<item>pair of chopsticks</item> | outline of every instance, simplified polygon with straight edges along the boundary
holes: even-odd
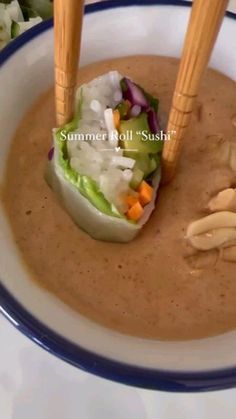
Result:
[[[170,134],[170,140],[165,142],[162,159],[163,178],[164,182],[170,181],[174,175],[181,151],[184,137],[189,124],[195,100],[197,96],[201,79],[206,68],[219,31],[228,4],[228,0],[194,0],[190,19],[186,35],[178,74],[168,122],[167,130]],[[57,122],[59,126],[71,120],[73,115],[74,95],[76,84],[77,71],[81,40],[84,0],[55,0],[54,5],[55,39],[55,77],[56,111]]]

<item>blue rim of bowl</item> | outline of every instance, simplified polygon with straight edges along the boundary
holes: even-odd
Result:
[[[191,371],[185,372],[180,372],[156,369],[149,369],[130,365],[106,358],[89,351],[79,346],[64,338],[47,327],[28,312],[7,290],[1,283],[0,286],[0,308],[3,315],[20,331],[37,344],[52,354],[74,366],[107,379],[133,386],[172,392],[191,392],[210,391],[231,388],[236,386],[236,367],[224,369],[198,372]],[[103,10],[129,6],[140,6],[144,7],[156,5],[165,5],[190,7],[191,3],[185,1],[169,0],[111,0],[86,6],[85,11],[86,14],[98,12]],[[52,28],[53,23],[52,19],[41,23],[24,33],[13,41],[0,52],[0,65],[4,64],[6,60],[24,45],[47,30]],[[236,14],[227,11],[227,16],[236,20]]]

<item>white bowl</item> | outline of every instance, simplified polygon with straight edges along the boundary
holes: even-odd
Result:
[[[0,295],[2,312],[11,322],[30,338],[50,352],[76,366],[113,380],[144,387],[173,391],[197,391],[233,387],[236,383],[236,332],[227,333],[220,336],[187,342],[169,342],[153,341],[126,336],[107,329],[85,318],[72,310],[31,281],[14,242],[8,221],[1,206],[0,211]],[[87,7],[83,34],[82,65],[102,59],[133,54],[156,54],[176,56],[180,54],[190,10],[189,3],[174,1],[120,1],[101,2]],[[0,159],[0,178],[2,182],[4,170],[12,136],[21,118],[38,96],[53,83],[53,39],[52,22],[48,21],[41,24],[19,37],[0,53],[0,109],[1,148]],[[236,80],[236,27],[235,14],[225,18],[219,38],[210,65]]]

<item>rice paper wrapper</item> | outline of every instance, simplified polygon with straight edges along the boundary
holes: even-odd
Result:
[[[115,210],[107,213],[103,212],[101,206],[98,208],[90,201],[88,196],[84,196],[78,184],[74,183],[69,179],[61,161],[61,152],[57,137],[57,130],[53,131],[54,152],[48,165],[47,169],[46,178],[49,184],[56,193],[61,203],[77,225],[85,231],[92,237],[99,240],[115,242],[128,242],[135,238],[149,218],[155,207],[156,196],[160,181],[160,169],[157,170],[152,177],[152,184],[154,188],[154,193],[151,201],[144,209],[143,217],[136,223],[130,221],[120,214],[116,208],[115,204],[110,202],[104,197],[104,200]],[[114,95],[118,92],[122,95],[120,88],[120,81],[123,77],[117,72],[111,72],[98,78],[83,86],[77,91],[76,106],[77,111],[74,118],[75,125],[81,126],[86,121],[86,127],[82,128],[82,132],[94,125],[94,113],[88,117],[88,108],[91,104],[91,91],[95,92],[93,98],[100,97],[100,106],[104,106],[104,110],[114,106]],[[96,124],[96,132],[100,131],[100,117],[97,118],[98,127]],[[79,166],[76,172],[80,176],[84,176],[83,173],[79,174]],[[92,175],[86,177],[92,181]],[[84,118],[84,112],[86,112],[86,118]],[[98,193],[103,192],[98,189]],[[99,86],[100,91],[97,92]],[[70,126],[69,130],[73,130]],[[109,127],[113,130],[114,127]],[[90,88],[88,93],[88,86]],[[104,118],[104,122],[107,124]]]
[[[55,152],[52,160],[48,163],[46,171],[46,179],[48,183],[57,195],[59,201],[77,225],[95,239],[104,241],[117,242],[128,242],[134,239],[148,220],[155,207],[155,204],[157,192],[160,182],[160,169],[156,171],[153,177],[153,184],[155,192],[153,195],[152,201],[146,206],[142,217],[138,223],[133,223],[124,218],[113,217],[103,213],[93,206],[88,199],[84,197],[76,187],[69,181],[65,177],[63,168],[60,165],[58,159],[57,152]],[[54,141],[54,145],[56,148],[56,141]]]

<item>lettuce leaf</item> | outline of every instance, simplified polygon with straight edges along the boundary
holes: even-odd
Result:
[[[78,127],[82,109],[82,90],[78,101],[78,105],[73,120],[64,126],[58,129],[55,134],[56,147],[58,156],[58,162],[64,173],[65,178],[76,187],[81,194],[94,206],[100,211],[105,214],[115,217],[123,218],[123,217],[114,206],[107,201],[103,194],[100,190],[96,182],[91,178],[85,175],[81,175],[70,166],[69,158],[67,148],[67,141],[62,139],[61,135],[62,131],[67,135],[72,132]]]

